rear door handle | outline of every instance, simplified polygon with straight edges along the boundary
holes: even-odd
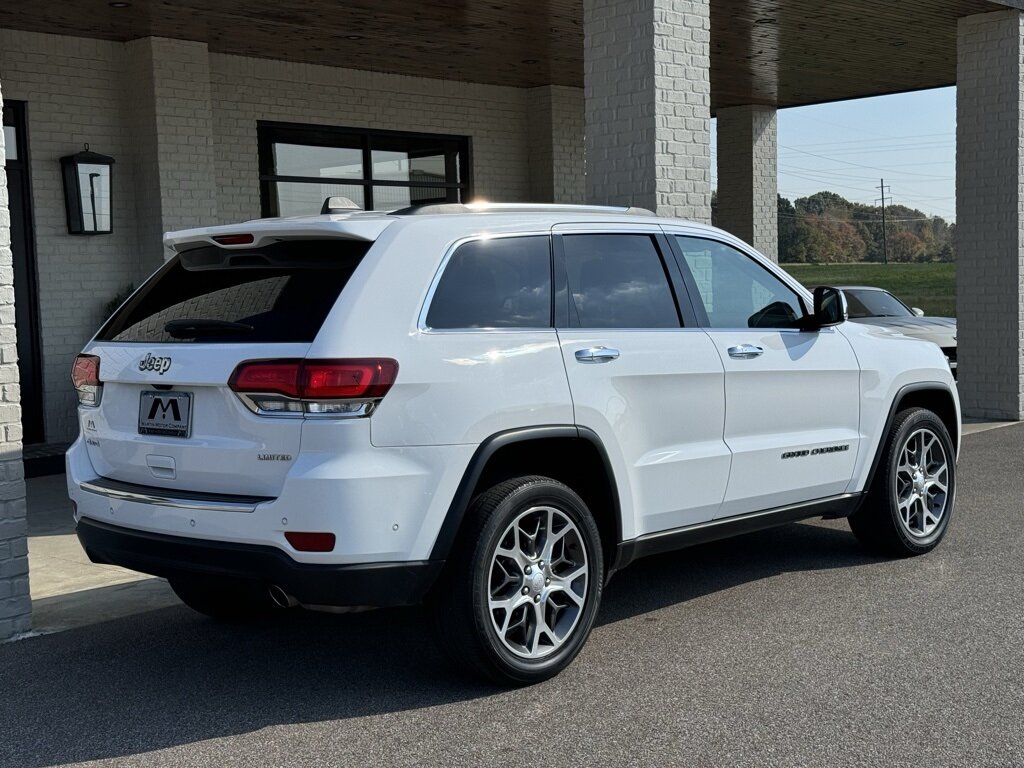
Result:
[[[763,354],[763,348],[752,344],[743,344],[735,346],[729,347],[728,352],[729,356],[736,359],[750,359],[755,358]]]
[[[600,346],[575,351],[575,357],[578,362],[585,363],[605,363],[610,362],[618,358],[620,354],[619,350]]]

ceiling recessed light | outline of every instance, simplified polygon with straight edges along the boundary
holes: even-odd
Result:
[[[111,2],[107,4],[112,8],[119,9],[130,7],[131,4],[128,2]]]
[[[360,35],[353,34],[351,35],[345,35],[346,39],[351,40],[360,40],[364,39],[364,36]]]

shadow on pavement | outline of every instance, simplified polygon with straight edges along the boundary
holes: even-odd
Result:
[[[431,625],[421,608],[343,615],[296,613],[285,620],[246,626],[217,624],[179,606],[0,646],[0,719],[5,729],[0,744],[0,765],[36,766],[131,755],[251,731],[272,725],[341,719],[428,707],[497,694],[499,689],[475,683],[454,672],[432,642]],[[598,623],[616,622],[713,592],[789,571],[839,568],[871,562],[844,527],[797,524],[641,561],[614,578],[607,591]]]

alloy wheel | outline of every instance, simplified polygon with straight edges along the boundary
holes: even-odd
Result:
[[[581,532],[566,513],[553,506],[534,506],[521,513],[505,528],[492,555],[488,577],[488,611],[493,628],[504,647],[520,658],[532,660],[542,658],[555,652],[568,640],[583,614],[588,591],[590,571],[586,548]]]
[[[895,497],[899,521],[905,532],[915,539],[922,539],[931,535],[940,525],[948,507],[949,462],[946,451],[939,437],[931,429],[923,428],[911,433],[900,450],[896,472]]]

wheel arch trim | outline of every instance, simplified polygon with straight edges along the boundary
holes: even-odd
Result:
[[[436,538],[429,557],[430,561],[447,559],[456,539],[473,497],[473,492],[490,460],[499,450],[515,444],[548,439],[565,439],[584,440],[592,445],[603,465],[611,492],[610,502],[615,530],[615,541],[608,544],[614,550],[622,540],[622,520],[619,488],[610,459],[603,443],[597,433],[587,427],[555,424],[512,429],[493,434],[480,443],[470,460],[464,473]]]
[[[956,406],[956,398],[949,386],[941,382],[930,381],[926,382],[916,382],[904,385],[896,393],[891,402],[882,430],[880,430],[864,485],[865,492],[871,487],[879,467],[887,438],[900,407],[906,396],[917,392],[930,391],[942,393],[949,397],[957,415],[960,411]],[[954,462],[958,455],[959,435],[962,430],[958,424],[957,435],[951,435],[954,451]],[[936,414],[941,419],[942,415]]]

